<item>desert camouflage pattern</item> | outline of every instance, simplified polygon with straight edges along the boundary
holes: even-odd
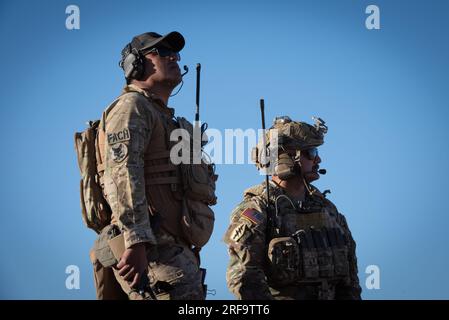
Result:
[[[200,269],[198,258],[189,246],[177,243],[173,239],[163,244],[147,248],[147,256],[149,263],[148,273],[147,275],[152,289],[158,300],[205,300],[206,289],[203,286],[204,269]],[[119,276],[117,270],[112,269],[115,275],[117,281],[121,287],[123,292],[127,294],[129,299],[134,300],[151,300],[150,294],[146,293],[143,296],[129,287],[128,283]],[[155,235],[159,236],[157,231]],[[165,237],[171,237],[166,234]]]
[[[314,147],[318,147],[324,143],[324,136],[327,132],[328,129],[323,120],[314,116],[315,124],[311,125],[305,122],[299,121],[293,121],[287,116],[282,116],[275,119],[273,124],[266,133],[266,142],[269,143],[271,139],[271,134],[273,134],[275,128],[277,131],[279,144],[281,144],[285,147],[302,150]],[[264,148],[262,138],[258,145],[259,151]]]
[[[202,273],[199,267],[199,256],[192,251],[192,246],[183,236],[181,228],[182,202],[183,196],[179,172],[179,168],[171,163],[169,157],[170,144],[169,133],[178,127],[174,121],[174,110],[166,106],[160,99],[133,85],[129,85],[124,88],[121,98],[103,113],[100,125],[103,130],[99,130],[100,162],[105,166],[101,181],[105,197],[112,210],[112,223],[117,225],[123,234],[126,248],[138,243],[146,243],[149,251],[149,280],[160,299],[203,299],[202,280]],[[117,280],[124,292],[132,299],[142,299],[116,273]]]
[[[224,237],[231,258],[227,270],[227,285],[231,292],[239,299],[360,299],[361,290],[357,274],[356,246],[344,216],[338,212],[337,208],[314,187],[312,195],[307,194],[304,201],[296,203],[289,199],[280,187],[270,182],[270,215],[267,211],[265,183],[245,190],[244,199],[232,212],[230,225]],[[274,206],[275,202],[278,208],[277,221]]]

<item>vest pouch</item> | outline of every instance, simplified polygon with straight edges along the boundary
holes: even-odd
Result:
[[[297,242],[291,237],[279,237],[271,240],[268,246],[268,256],[270,263],[270,281],[277,285],[285,285],[293,283],[298,279],[299,273],[299,250]]]
[[[181,164],[182,179],[184,187],[186,197],[192,200],[201,201],[205,202],[211,205],[216,204],[215,188],[215,183],[217,179],[217,174],[216,176],[213,169],[213,165],[205,163],[202,159],[201,164]]]
[[[301,260],[300,269],[301,280],[306,280],[315,279],[319,277],[319,273],[318,256],[311,233],[311,231],[299,230],[294,235],[297,240],[299,244],[299,248]]]
[[[96,258],[103,267],[108,268],[113,266],[118,263],[118,259],[115,256],[109,244],[109,240],[114,238],[120,234],[120,232],[117,226],[111,224],[103,228],[100,233],[95,242],[93,250],[94,250]]]
[[[317,251],[318,257],[319,273],[320,277],[327,278],[333,277],[334,275],[333,256],[332,252],[329,247],[325,249],[318,249]]]
[[[319,271],[317,254],[315,250],[313,249],[307,249],[302,251],[303,263],[303,270],[302,268],[304,278],[309,279],[313,279],[318,277],[319,275]]]
[[[327,278],[333,277],[334,274],[333,257],[331,249],[328,243],[326,229],[320,230],[321,229],[310,228],[310,232],[311,232],[314,243],[317,253],[319,272],[320,277]]]
[[[213,212],[208,205],[202,202],[184,198],[182,208],[182,217],[181,224],[183,233],[187,241],[193,246],[201,248],[208,242],[211,236],[213,229],[215,217]]]
[[[349,275],[349,274],[348,251],[346,247],[340,248],[336,248],[334,247],[332,251],[333,251],[334,268],[335,276],[341,277],[345,277]]]
[[[195,142],[192,140],[196,137],[193,126],[189,121],[182,117],[178,117],[177,122],[180,128],[185,130],[188,132],[190,141],[188,143],[190,147],[189,163],[181,163],[180,166],[181,170],[183,187],[186,197],[192,200],[201,201],[211,205],[216,204],[215,185],[218,175],[215,174],[214,165],[210,163],[204,158],[202,149],[195,152],[194,150]],[[194,156],[200,156],[201,156],[200,161],[195,161]],[[196,152],[201,154],[196,155]]]
[[[331,246],[333,263],[334,271],[334,275],[337,277],[347,277],[349,274],[349,263],[348,261],[349,253],[347,245],[347,241],[345,241],[345,236],[339,228],[327,228],[327,237]]]

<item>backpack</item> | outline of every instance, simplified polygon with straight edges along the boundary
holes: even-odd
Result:
[[[100,120],[88,121],[89,127],[82,132],[75,133],[75,147],[77,154],[78,164],[81,176],[80,185],[80,201],[83,220],[86,226],[99,234],[104,227],[110,224],[112,211],[103,194],[101,182],[102,171],[97,159],[98,151],[98,141],[97,137],[99,128]]]

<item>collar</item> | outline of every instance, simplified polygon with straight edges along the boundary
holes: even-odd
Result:
[[[321,209],[324,205],[323,199],[324,198],[317,188],[311,184],[308,185],[312,191],[312,195],[306,191],[304,200],[298,201],[290,197],[281,186],[274,182],[275,181],[269,180],[270,196],[270,201],[274,204],[277,198],[281,195],[280,199],[287,197],[294,206],[296,210],[300,212],[317,211]],[[265,183],[263,183],[264,187],[263,189],[265,194],[266,190]]]
[[[172,118],[174,117],[175,112],[174,108],[172,108],[166,105],[159,96],[146,90],[139,87],[133,84],[128,84],[130,85],[127,85],[123,88],[122,93],[123,94],[130,92],[136,92],[141,94],[154,103],[158,110],[166,114]]]

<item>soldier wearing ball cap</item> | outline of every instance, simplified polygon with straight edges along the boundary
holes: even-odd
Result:
[[[97,168],[103,193],[111,210],[111,224],[101,230],[101,235],[111,227],[118,231],[123,239],[123,251],[117,263],[111,267],[100,261],[109,246],[97,246],[91,256],[95,269],[97,294],[98,298],[115,299],[118,295],[131,299],[185,300],[204,299],[207,291],[205,284],[205,269],[200,268],[200,250],[208,241],[213,230],[214,214],[209,206],[215,204],[215,177],[207,173],[201,176],[207,177],[207,187],[204,193],[194,192],[191,173],[195,170],[208,170],[207,165],[191,168],[187,165],[175,165],[170,157],[170,151],[173,146],[170,136],[177,128],[193,126],[184,118],[175,116],[175,110],[167,105],[172,92],[183,79],[178,63],[185,43],[184,37],[178,31],[163,35],[153,32],[147,32],[132,38],[122,51],[121,66],[127,83],[119,97],[105,110],[99,125],[97,140]],[[104,289],[110,287],[117,289],[119,294]],[[193,214],[199,215],[198,219],[191,219]],[[108,277],[100,275],[108,273]]]

